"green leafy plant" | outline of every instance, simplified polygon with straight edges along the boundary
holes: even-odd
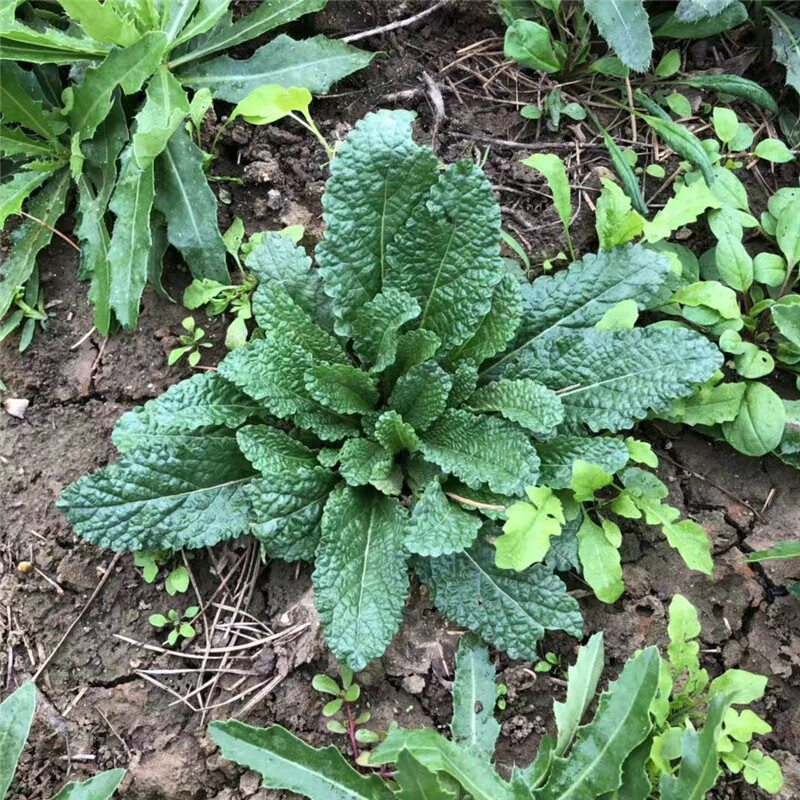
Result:
[[[42,330],[46,330],[48,317],[44,304],[44,294],[38,284],[38,271],[30,277],[24,288],[20,287],[13,298],[9,313],[5,322],[0,327],[0,343],[20,328],[20,336],[18,348],[20,352],[24,352],[31,343],[36,330],[37,322]]]
[[[32,683],[25,683],[4,700],[0,705],[0,796],[0,800],[6,797],[16,771],[18,761],[26,743],[35,712],[36,704],[36,686]],[[84,782],[69,782],[52,800],[109,800],[115,793],[126,774],[124,769],[115,769],[98,774]]]
[[[417,799],[454,800],[463,792],[475,800],[552,800],[570,797],[593,798],[623,796],[669,800],[704,797],[722,777],[722,766],[771,793],[781,790],[783,782],[778,764],[759,750],[747,747],[755,734],[769,733],[770,727],[748,708],[738,713],[732,706],[749,704],[762,696],[767,678],[739,670],[729,670],[711,682],[697,660],[699,626],[694,608],[678,595],[671,606],[669,659],[661,659],[655,646],[643,650],[626,663],[619,677],[601,694],[592,719],[581,726],[595,697],[604,664],[603,635],[596,633],[578,653],[577,662],[568,669],[566,700],[554,704],[557,736],[544,736],[532,765],[523,769],[515,766],[509,782],[498,775],[491,761],[501,727],[493,716],[496,687],[488,651],[475,636],[464,636],[457,655],[450,740],[431,729],[394,729],[370,755],[371,775],[356,771],[334,747],[316,750],[277,725],[261,730],[236,721],[213,722],[208,731],[224,757],[261,774],[266,788],[290,790],[312,800],[324,800],[337,795],[368,800]]]
[[[167,565],[172,559],[172,553],[168,551],[156,551],[139,551],[134,554],[134,564],[141,569],[143,579],[150,584],[154,583],[163,565]],[[190,583],[190,576],[186,566],[180,565],[168,570],[163,587],[171,597],[178,593],[184,593],[188,590]]]
[[[199,613],[200,609],[196,606],[190,606],[181,614],[174,610],[169,610],[166,616],[159,614],[154,614],[149,617],[149,623],[158,630],[169,629],[165,645],[173,646],[181,639],[192,640],[196,635],[196,631],[192,621]]]
[[[382,654],[398,628],[409,587],[407,563],[413,567],[443,613],[516,656],[534,659],[546,628],[581,634],[581,613],[553,569],[569,569],[560,553],[518,571],[500,568],[492,545],[502,533],[494,520],[533,486],[555,491],[571,488],[574,461],[589,461],[612,475],[626,467],[631,454],[623,439],[611,435],[653,412],[662,412],[718,371],[722,355],[704,335],[678,327],[597,328],[608,311],[628,298],[642,311],[669,298],[674,275],[666,257],[631,244],[595,255],[529,285],[517,264],[500,258],[500,209],[480,168],[467,159],[442,169],[431,150],[411,140],[412,113],[382,111],[363,118],[337,152],[323,199],[327,230],[316,252],[318,270],[302,249],[280,233],[266,234],[251,248],[244,265],[260,280],[251,302],[259,336],[225,356],[217,371],[195,376],[121,418],[112,437],[123,458],[66,489],[57,503],[81,537],[116,550],[199,548],[249,531],[262,542],[264,557],[314,561],[315,600],[329,644],[339,660],[355,671]]]
[[[225,244],[217,226],[217,205],[206,176],[208,160],[194,140],[213,97],[236,103],[262,84],[283,84],[295,92],[322,93],[335,81],[367,65],[373,55],[323,36],[297,41],[282,33],[261,47],[249,59],[237,60],[221,53],[325,6],[326,0],[264,0],[249,14],[233,22],[229,0],[131,3],[126,0],[64,0],[53,9],[33,3],[10,0],[0,13],[0,56],[2,63],[0,150],[9,178],[0,183],[0,227],[9,216],[22,214],[25,220],[10,237],[12,246],[0,273],[0,320],[9,312],[20,288],[36,278],[36,255],[50,242],[54,225],[65,211],[70,186],[77,188],[78,237],[81,244],[80,278],[91,281],[89,296],[95,308],[95,326],[104,336],[118,324],[129,330],[137,325],[141,295],[148,281],[161,293],[162,259],[168,244],[178,249],[195,279],[229,284]],[[30,308],[35,307],[38,289],[25,299]]]
[[[212,348],[212,343],[202,341],[205,336],[205,330],[197,326],[193,317],[185,317],[181,324],[187,332],[179,337],[181,344],[179,347],[174,348],[169,352],[167,361],[170,366],[174,365],[185,355],[190,366],[194,367],[198,365],[202,356],[201,348]]]

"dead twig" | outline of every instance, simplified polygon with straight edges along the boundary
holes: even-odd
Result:
[[[349,43],[373,36],[382,34],[406,27],[424,19],[449,3],[451,0],[439,0],[439,2],[422,11],[417,14],[403,20],[399,20],[380,27],[343,37],[341,41]]]

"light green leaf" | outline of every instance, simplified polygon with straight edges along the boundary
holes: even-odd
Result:
[[[548,153],[537,153],[523,160],[522,164],[538,171],[545,177],[552,194],[555,207],[569,240],[569,228],[572,211],[570,186],[564,163],[557,155]]]
[[[617,329],[632,329],[635,325],[638,319],[639,314],[637,305],[635,300],[629,299],[623,301],[609,309],[595,326],[598,330]]]
[[[685,306],[696,307],[701,306],[715,310],[724,319],[739,319],[741,314],[736,293],[730,288],[716,281],[698,281],[680,289],[670,298],[670,302],[675,302]]]
[[[538,660],[537,645],[547,629],[561,629],[574,636],[581,636],[582,621],[577,602],[567,594],[563,583],[548,567],[538,564],[521,573],[499,569],[495,564],[493,547],[479,540],[471,549],[433,559],[415,560],[415,570],[431,591],[436,608],[454,621],[481,635],[485,640],[506,651],[510,658]]]
[[[571,487],[577,501],[582,502],[589,501],[593,499],[597,491],[613,483],[613,475],[605,471],[598,465],[578,458],[572,465]]]
[[[506,521],[503,526],[503,534],[495,542],[496,554],[496,565],[502,569],[525,570],[533,564],[542,562],[550,547],[551,537],[560,535],[565,521],[561,500],[555,495],[549,487],[527,487],[526,492],[529,502],[517,502],[506,509]]]
[[[712,118],[715,132],[718,138],[724,143],[729,143],[737,135],[739,127],[738,115],[731,109],[723,107],[714,107],[712,114]]]
[[[21,214],[23,202],[43,183],[51,177],[51,173],[46,171],[41,172],[23,169],[13,174],[11,179],[0,184],[0,227],[4,226],[8,217]]]
[[[631,200],[616,183],[606,178],[601,178],[602,189],[601,194],[597,201],[595,224],[600,246],[604,250],[610,250],[616,246],[624,245],[642,234],[645,221],[643,217],[631,207]]]
[[[772,318],[774,322],[781,334],[794,344],[800,347],[800,302],[796,302],[799,298],[793,295],[780,299],[771,309]]]
[[[358,122],[333,161],[322,204],[328,224],[324,239],[317,248],[316,257],[337,317],[337,332],[351,334],[354,318],[363,305],[381,291],[385,275],[387,246],[404,228],[415,207],[421,203],[437,179],[437,161],[431,150],[416,145],[411,138],[412,113],[382,111],[368,115]]]
[[[53,140],[67,129],[67,124],[56,112],[46,109],[41,99],[31,92],[30,85],[34,75],[12,61],[4,61],[3,66],[3,80],[0,86],[0,101],[4,124],[17,123],[48,140]]]
[[[692,113],[691,105],[688,99],[682,94],[678,92],[672,92],[664,99],[670,110],[679,118],[686,118],[691,117]]]
[[[70,18],[74,20],[89,37],[99,42],[119,45],[126,47],[135,43],[141,35],[134,24],[127,18],[118,15],[113,3],[102,3],[98,0],[59,0],[61,6]]]
[[[80,536],[91,543],[117,551],[194,548],[213,544],[241,534],[247,526],[246,508],[242,501],[242,489],[254,473],[249,463],[241,454],[232,435],[210,434],[202,438],[177,440],[132,450],[112,465],[82,478],[63,490],[57,504]]]
[[[606,603],[613,603],[621,596],[625,588],[622,578],[622,572],[618,541],[610,541],[608,533],[618,533],[619,529],[608,520],[603,520],[603,526],[595,524],[587,514],[577,532],[578,542],[578,551],[584,579],[592,589],[599,600]],[[617,529],[613,532],[610,525]],[[609,525],[609,532],[605,531]]]
[[[797,224],[797,216],[800,212],[800,195],[796,195],[782,207],[777,216],[775,234],[778,245],[787,260],[787,269],[791,271],[800,260],[800,231]]]
[[[257,50],[249,59],[234,59],[226,55],[204,62],[183,67],[176,72],[176,76],[183,85],[196,89],[209,88],[214,98],[236,103],[245,98],[252,90],[265,85],[304,88],[315,95],[325,94],[333,83],[367,66],[376,55],[321,35],[297,41],[282,33]],[[172,62],[172,67],[196,57],[205,47],[201,46]],[[282,4],[283,0],[274,0],[271,5]]]
[[[738,669],[728,669],[723,674],[712,681],[709,690],[710,697],[724,697],[728,703],[735,705],[748,705],[759,700],[763,697],[768,680],[766,676]]]
[[[426,488],[415,504],[406,531],[405,546],[409,552],[421,555],[434,557],[459,552],[469,547],[475,539],[483,521],[478,514],[466,511],[448,499],[437,481],[432,481]]]
[[[787,265],[785,259],[777,254],[765,252],[760,252],[753,257],[754,278],[757,282],[772,287],[776,287],[781,286],[786,277]]]
[[[504,43],[504,54],[506,58],[517,62],[523,66],[543,73],[555,73],[561,70],[563,59],[555,52],[549,30],[538,23],[525,19],[517,19],[507,28]]]
[[[795,160],[795,157],[791,150],[780,140],[767,138],[759,142],[754,150],[754,154],[758,157],[773,163],[786,163]]]
[[[675,594],[670,604],[668,630],[670,641],[667,650],[670,666],[670,673],[674,682],[680,679],[680,695],[685,696],[690,704],[706,689],[709,679],[707,671],[700,666],[699,655],[700,644],[697,640],[701,632],[701,628],[696,609],[683,595]],[[673,690],[677,696],[678,691]]]
[[[635,439],[632,437],[627,437],[624,441],[627,448],[630,454],[630,459],[638,463],[642,463],[653,468],[658,468],[658,459],[649,443]]]
[[[386,248],[384,287],[392,287],[406,292],[417,300],[422,310],[417,327],[433,331],[440,338],[442,351],[453,349],[474,335],[491,305],[492,287],[500,281],[503,273],[503,263],[500,257],[500,210],[489,183],[478,166],[471,160],[463,160],[449,166],[430,189],[426,201],[417,204],[404,229],[400,230]]]
[[[715,251],[716,266],[723,281],[737,291],[744,292],[748,290],[752,284],[753,278],[753,260],[739,239],[730,234],[725,234],[719,239]]]
[[[539,459],[525,434],[513,424],[497,418],[476,415],[467,411],[448,409],[421,437],[420,448],[426,459],[440,466],[443,470],[456,476],[473,489],[479,489],[484,482],[495,492],[502,494],[521,495],[527,486],[537,485]]]
[[[745,559],[748,563],[754,563],[768,560],[777,559],[797,558],[800,557],[800,541],[786,541],[780,542],[770,548],[748,554]]]
[[[761,382],[747,382],[744,394],[738,414],[734,420],[722,423],[722,430],[726,440],[735,448],[746,455],[755,456],[762,456],[777,447],[783,435],[785,416],[785,410],[779,396],[770,388]]]
[[[494,718],[494,710],[496,699],[495,670],[489,659],[488,649],[477,636],[471,634],[461,637],[456,656],[456,672],[452,690],[453,698],[453,714],[450,728],[453,741],[457,744],[462,744],[476,752],[488,762],[492,757],[501,726]]]
[[[322,534],[316,556],[316,565],[313,577],[316,604],[328,644],[337,659],[356,672],[363,670],[371,660],[382,655],[399,627],[408,589],[408,580],[403,543],[404,539],[405,514],[396,500],[385,497],[373,489],[353,489],[348,487],[336,490],[328,500],[322,520]]]
[[[662,57],[655,69],[655,75],[660,78],[669,78],[679,71],[681,64],[681,57],[679,49],[671,49]]]
[[[279,726],[262,729],[252,727],[235,720],[212,722],[209,727],[209,736],[219,747],[223,757],[260,774],[266,787],[296,792],[313,800],[390,800],[393,796],[384,781],[376,775],[364,776],[356,771],[333,745],[321,750],[312,748]]]
[[[541,460],[540,482],[554,489],[571,488],[574,463],[578,460],[594,464],[607,473],[613,474],[623,468],[628,461],[629,455],[625,444],[617,438],[597,436],[567,436],[554,438],[546,442],[537,442],[535,446]]]
[[[598,29],[601,35],[623,62],[634,71],[645,72],[650,66],[653,44],[647,13],[644,8],[643,0],[585,0],[585,7]]]
[[[15,773],[19,757],[25,745],[35,712],[36,698],[36,686],[32,683],[25,683],[0,703],[0,798],[4,798]]]
[[[68,783],[52,800],[109,800],[114,794],[124,778],[126,773],[124,769],[114,769],[96,775],[85,781]]]
[[[657,212],[653,220],[644,222],[644,235],[649,242],[654,243],[668,238],[680,228],[694,222],[709,208],[722,208],[722,203],[704,181],[698,180],[691,185],[683,184],[677,187],[676,192],[667,202],[664,208]]]
[[[225,23],[221,21],[228,10],[231,0],[199,0],[197,11],[188,23],[170,45],[173,50],[182,44],[201,34],[214,29],[218,22],[222,27]]]
[[[466,403],[466,407],[476,412],[496,412],[536,434],[543,435],[551,432],[563,419],[563,410],[558,396],[542,385],[528,379],[494,381],[478,389]]]
[[[295,87],[288,88],[278,85],[266,85],[255,88],[235,106],[229,118],[231,121],[239,117],[252,124],[265,125],[281,119],[295,111],[299,111],[307,116],[312,97],[308,89]]]
[[[581,721],[594,697],[604,665],[604,648],[603,633],[599,632],[593,635],[585,645],[579,648],[576,663],[568,668],[566,697],[564,702],[554,702],[553,706],[558,732],[558,738],[553,752],[555,756],[562,756],[569,748],[579,727]]]
[[[394,780],[398,783],[399,791],[393,796],[395,800],[458,800],[453,790],[444,788],[438,775],[427,767],[422,764],[407,750],[402,749],[397,756],[397,770],[394,775]]]

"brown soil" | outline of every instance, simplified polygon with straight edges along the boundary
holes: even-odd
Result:
[[[185,310],[146,291],[139,331],[102,341],[94,334],[78,344],[92,325],[85,285],[76,283],[77,254],[57,239],[40,261],[47,300],[58,300],[49,329],[21,356],[8,343],[0,349],[0,379],[8,386],[4,396],[30,400],[25,420],[0,415],[0,666],[4,695],[36,672],[78,615],[111,564],[111,557],[79,541],[52,504],[65,485],[115,458],[109,432],[121,414],[189,374],[185,366],[166,368],[166,355],[175,344]],[[650,425],[646,433],[659,449],[672,503],[704,525],[713,538],[717,564],[713,580],[687,570],[675,552],[652,529],[628,530],[624,541],[626,595],[612,607],[583,599],[587,633],[605,629],[610,675],[640,646],[666,643],[665,609],[674,593],[682,592],[698,607],[703,627],[703,657],[711,674],[735,666],[769,675],[768,695],[758,709],[775,729],[763,742],[784,767],[787,785],[782,800],[800,797],[800,606],[782,587],[800,577],[800,561],[770,562],[754,569],[742,563],[742,553],[794,537],[800,524],[800,475],[773,459],[749,460],[691,433]],[[282,795],[258,788],[258,779],[221,760],[204,733],[206,721],[239,711],[252,695],[202,716],[140,676],[141,670],[172,669],[196,665],[119,640],[115,633],[156,647],[162,639],[147,622],[151,613],[194,603],[193,593],[171,600],[160,585],[146,585],[127,554],[117,561],[102,590],[37,682],[43,699],[11,795],[12,800],[50,798],[65,781],[118,765],[130,769],[121,796],[133,800],[274,800]],[[415,27],[361,43],[389,54],[341,85],[333,97],[315,102],[315,118],[329,138],[340,136],[370,108],[403,107],[419,111],[418,134],[447,161],[484,152],[487,144],[468,137],[534,141],[538,130],[523,128],[508,89],[487,87],[457,68],[446,69],[463,46],[499,36],[500,24],[478,3],[458,2]],[[250,685],[281,681],[243,717],[252,724],[281,723],[316,746],[331,741],[310,678],[319,671],[335,674],[310,605],[310,570],[276,562],[259,568],[252,545],[243,540],[190,556],[199,594],[208,602],[229,569],[241,586],[242,607],[276,633],[290,632],[235,664],[257,674],[235,688],[236,676],[222,677],[213,702],[229,700]],[[306,244],[313,245],[321,233],[320,200],[325,173],[321,148],[290,124],[257,128],[236,124],[223,141],[224,153],[214,173],[242,177],[243,183],[216,183],[223,230],[235,216],[243,217],[248,234],[299,222],[307,226]],[[391,718],[406,726],[447,725],[451,711],[449,692],[457,635],[416,586],[400,633],[386,655],[359,677],[374,730],[385,729]],[[494,144],[488,153],[487,174],[497,188],[507,225],[524,241],[535,262],[564,248],[557,219],[537,180],[516,164],[522,149]],[[530,762],[541,734],[552,728],[551,699],[563,692],[560,682],[498,654],[499,678],[509,690],[497,757],[502,769]],[[317,32],[352,32],[408,16],[427,4],[404,2],[394,5],[340,0],[314,19]],[[596,182],[599,150],[564,149],[580,184]],[[594,247],[591,215],[585,203],[572,226],[576,250]],[[204,363],[213,364],[223,355],[224,320],[201,320],[216,349],[205,352]],[[445,116],[437,121],[426,89],[425,72],[442,88]],[[197,684],[197,672],[158,677],[174,691],[184,693]],[[545,646],[571,661],[575,642],[553,635]],[[739,779],[716,796],[747,799],[758,795]],[[560,137],[541,128],[540,138],[572,143],[581,132],[565,128]],[[179,298],[188,278],[172,269],[168,288]],[[16,569],[20,561],[31,561],[37,570],[24,575]],[[216,627],[214,646],[232,641]],[[59,226],[69,234],[70,219]]]

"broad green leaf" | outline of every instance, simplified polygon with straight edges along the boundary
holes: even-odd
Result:
[[[785,418],[785,410],[779,396],[770,388],[761,382],[753,381],[747,383],[738,414],[734,420],[722,423],[722,430],[727,442],[745,455],[762,456],[777,447],[783,435]]]
[[[499,568],[523,571],[533,564],[542,562],[550,547],[551,537],[559,536],[565,521],[561,500],[553,494],[552,489],[543,486],[527,487],[526,493],[529,501],[515,503],[506,509],[506,521],[503,526],[503,535],[495,540],[496,556],[496,564]]]
[[[474,334],[461,345],[449,354],[450,361],[470,360],[479,365],[486,360],[502,352],[513,338],[518,328],[522,312],[522,296],[519,282],[513,274],[506,272],[493,288],[490,308],[479,324]]]
[[[390,800],[394,796],[383,780],[376,775],[364,776],[358,773],[332,744],[321,750],[312,748],[278,725],[263,729],[251,727],[234,719],[223,722],[212,722],[209,727],[209,736],[219,748],[223,757],[260,774],[266,787],[291,791],[314,800]]]
[[[619,530],[614,524],[605,519],[602,526],[596,524],[586,515],[578,531],[578,551],[584,579],[592,589],[599,600],[606,603],[613,603],[621,596],[625,588],[623,580],[619,548],[621,542],[617,539],[610,540],[608,533],[618,534]]]
[[[681,57],[680,50],[676,49],[671,49],[660,60],[655,69],[655,75],[660,78],[669,78],[679,71],[681,64]]]
[[[372,410],[379,399],[376,379],[360,369],[348,364],[317,364],[306,371],[304,376],[306,390],[313,399],[336,412],[344,414],[364,414]]]
[[[108,259],[112,266],[109,295],[110,305],[121,325],[127,330],[135,328],[138,321],[140,300],[147,280],[149,251],[152,243],[150,221],[155,194],[153,164],[139,170],[134,164],[129,146],[122,156],[122,170],[109,206],[116,218],[108,252]]]
[[[452,384],[452,378],[435,361],[427,361],[412,367],[398,379],[388,400],[389,406],[400,414],[407,423],[419,433],[428,429],[442,414],[445,409]]]
[[[239,117],[252,124],[265,125],[281,119],[295,111],[299,111],[307,116],[312,97],[307,89],[294,87],[288,88],[278,85],[264,85],[256,88],[237,104],[231,113],[229,119],[231,121]]]
[[[419,555],[435,557],[460,552],[470,546],[474,541],[483,522],[479,515],[465,510],[449,500],[437,481],[431,481],[414,505],[405,536],[405,546],[408,551]]]
[[[223,426],[234,429],[239,427],[250,417],[262,414],[261,406],[216,372],[203,372],[170,387],[164,394],[124,414],[115,425],[111,440],[121,453],[156,441],[163,442],[182,438],[186,435],[206,426]],[[261,469],[258,463],[253,462],[257,469]]]
[[[4,123],[18,123],[27,129],[49,140],[53,140],[66,130],[67,124],[53,111],[45,109],[43,102],[30,91],[29,85],[33,74],[24,70],[17,64],[12,61],[6,61],[3,65],[3,80],[0,86],[0,102]]]
[[[739,669],[729,669],[721,675],[713,680],[709,688],[710,697],[724,697],[728,703],[735,705],[748,705],[759,700],[763,697],[768,680],[766,676]]]
[[[404,229],[400,230],[386,248],[384,285],[405,291],[417,300],[422,310],[417,327],[434,331],[442,343],[442,351],[448,351],[467,341],[476,331],[491,305],[493,287],[503,275],[503,264],[500,258],[500,210],[489,183],[478,166],[473,161],[463,160],[449,166],[430,190],[426,201],[415,206]]]
[[[502,380],[489,383],[480,388],[471,396],[466,405],[469,409],[479,412],[496,412],[536,434],[542,435],[550,433],[563,419],[563,410],[558,396],[542,385],[528,379]]]
[[[773,163],[786,163],[795,160],[795,157],[791,150],[780,140],[767,138],[759,142],[754,150],[754,154],[758,157]]]
[[[161,62],[167,46],[166,34],[160,32],[149,32],[129,47],[113,49],[99,65],[88,70],[83,81],[73,89],[73,103],[69,112],[70,133],[79,142],[92,138],[98,126],[110,113],[115,89],[119,84],[125,94],[132,94],[139,91]]]
[[[728,7],[713,17],[705,17],[697,21],[685,22],[678,20],[674,14],[666,14],[666,21],[653,31],[653,37],[658,38],[666,37],[682,40],[702,39],[711,38],[718,34],[736,27],[747,21],[748,17],[748,10],[743,3],[735,0]]]
[[[636,302],[635,300],[630,299],[623,301],[609,309],[595,326],[599,330],[609,329],[632,329],[635,325],[638,319],[639,314]]]
[[[500,725],[494,718],[494,709],[496,701],[495,670],[489,659],[488,649],[477,636],[470,634],[461,638],[456,656],[456,672],[453,684],[453,714],[450,728],[453,741],[457,744],[463,744],[483,757],[487,762],[492,758],[496,742],[500,732]]]
[[[242,494],[243,486],[251,480],[254,473],[248,461],[240,454],[233,435],[209,434],[205,437],[160,443],[130,451],[112,465],[80,479],[62,492],[57,504],[80,536],[97,546],[110,548],[116,552],[161,549],[198,548],[240,535],[247,527],[247,516]]]
[[[598,29],[601,35],[625,64],[637,72],[645,72],[650,66],[653,45],[647,13],[644,8],[643,0],[585,0],[585,7]]]
[[[768,560],[777,559],[797,558],[800,557],[800,542],[796,541],[780,542],[768,549],[751,553],[746,556],[745,560],[749,563],[755,563]]]
[[[99,42],[127,47],[135,43],[141,35],[134,24],[123,16],[122,18],[118,15],[113,3],[106,3],[99,0],[58,0],[61,6],[70,18],[74,20],[89,37]]]
[[[523,66],[543,73],[557,73],[563,65],[563,56],[559,57],[554,48],[548,28],[536,22],[525,19],[517,19],[507,28],[504,43],[504,54],[506,58],[517,62]]]
[[[180,251],[195,278],[216,280],[222,283],[229,283],[229,276],[225,256],[225,247],[217,223],[217,201],[209,186],[203,167],[203,154],[183,129],[177,129],[156,162],[157,189],[154,206],[166,217],[169,242]]]
[[[732,289],[716,281],[698,281],[680,289],[670,298],[670,302],[678,303],[682,305],[694,307],[701,306],[712,309],[725,319],[738,319],[741,315],[737,295]]]
[[[554,205],[567,235],[572,212],[570,186],[563,160],[554,154],[547,154],[537,153],[523,160],[522,164],[538,171],[544,176],[552,193]]]
[[[340,460],[339,473],[350,486],[364,486],[370,483],[386,480],[389,476],[393,463],[393,459],[391,451],[371,439],[367,439],[354,437],[347,440],[340,450]]]
[[[703,386],[694,394],[687,398],[676,401],[669,413],[664,416],[672,420],[684,422],[689,425],[713,425],[734,420],[737,416],[741,407],[747,384],[743,383],[723,383],[718,386]]]
[[[534,342],[521,359],[506,371],[506,376],[529,378],[559,391],[567,422],[586,424],[592,431],[615,430],[631,427],[635,420],[643,418],[651,411],[658,413],[667,410],[674,399],[690,394],[694,385],[708,380],[721,365],[723,356],[708,340],[693,331],[652,327],[629,330],[603,330],[561,331],[557,334]]]
[[[700,170],[708,185],[712,184],[715,179],[713,165],[702,143],[686,127],[675,122],[648,115],[642,115],[642,119],[680,156],[690,161]]]
[[[753,278],[753,260],[739,239],[730,234],[726,234],[718,240],[715,251],[717,268],[722,279],[725,283],[740,292],[746,292],[752,284]]]
[[[776,287],[781,286],[786,277],[787,265],[785,259],[779,255],[773,253],[761,252],[755,255],[753,259],[754,274],[754,278],[757,282],[772,287]]]
[[[610,250],[615,247],[623,245],[641,235],[645,221],[643,217],[631,207],[631,200],[616,183],[606,178],[601,178],[602,191],[596,205],[595,225],[601,249]]]
[[[51,177],[51,173],[28,170],[22,170],[15,173],[10,180],[0,184],[0,227],[4,226],[8,217],[20,214],[23,202],[43,183]]]
[[[649,708],[657,692],[660,662],[656,647],[649,647],[627,662],[619,678],[600,699],[597,713],[590,724],[579,729],[576,742],[567,758],[559,757],[554,759],[550,776],[543,788],[534,792],[535,800],[593,800],[601,793],[613,791],[621,785],[621,769],[626,758],[649,734],[651,727]]]
[[[353,321],[361,307],[381,291],[385,277],[387,246],[405,227],[407,221],[437,179],[437,161],[431,150],[416,145],[411,138],[412,113],[381,111],[368,115],[357,124],[337,153],[323,199],[323,206],[328,226],[315,254],[325,281],[326,292],[333,300],[333,307],[337,317],[337,332],[351,334]]]
[[[538,564],[521,573],[499,569],[495,564],[493,547],[479,540],[471,549],[433,559],[415,560],[415,569],[430,590],[436,607],[452,620],[480,634],[485,640],[502,649],[512,658],[538,660],[537,645],[547,630],[564,630],[572,636],[581,636],[582,620],[577,602],[567,594],[565,584],[545,566]]]
[[[204,62],[183,67],[176,72],[176,76],[183,85],[196,89],[209,88],[214,98],[236,103],[245,98],[252,90],[265,85],[305,88],[314,95],[325,94],[333,83],[367,66],[375,55],[322,35],[302,40],[295,40],[282,33],[257,50],[249,59],[234,59],[226,55]],[[196,57],[202,46],[172,62],[172,67]],[[283,0],[273,0],[273,5],[283,3]]]
[[[560,328],[585,328],[596,324],[610,308],[627,299],[635,299],[641,311],[659,303],[664,284],[671,274],[669,261],[663,256],[636,245],[628,245],[611,251],[586,256],[578,262],[552,276],[542,276],[529,285],[523,286],[523,315],[518,334],[511,349],[497,362],[497,366],[519,359],[541,339]]]
[[[771,29],[773,50],[776,60],[786,68],[786,83],[800,92],[800,21],[796,18],[769,7],[766,11],[771,21]]]
[[[683,22],[694,22],[704,18],[716,16],[737,0],[679,0],[675,14],[676,18]]]
[[[713,123],[716,136],[724,143],[728,143],[735,137],[738,132],[739,122],[736,112],[731,109],[723,107],[714,107],[712,114]]]
[[[392,288],[388,288],[367,302],[356,314],[352,330],[354,349],[361,362],[369,367],[371,372],[380,372],[393,363],[397,354],[398,339],[401,328],[410,321],[417,318],[421,312],[421,308],[415,299],[407,293]]]
[[[780,765],[775,760],[758,750],[753,749],[749,751],[743,766],[743,775],[747,784],[757,784],[763,790],[772,794],[778,794],[784,786],[784,781]]]
[[[268,425],[248,425],[237,430],[237,442],[241,451],[256,469],[263,473],[272,474],[297,473],[317,467],[316,453],[305,445],[282,430]],[[184,381],[180,386],[188,382]]]
[[[452,407],[459,407],[466,403],[469,398],[474,394],[477,388],[478,380],[478,370],[472,361],[459,361],[452,373],[453,384],[448,399],[448,404]]]
[[[672,112],[679,118],[689,118],[692,114],[692,110],[690,102],[683,94],[677,92],[673,92],[665,97],[664,101]]]
[[[336,490],[329,499],[322,518],[322,530],[313,577],[316,604],[328,644],[337,659],[356,672],[363,670],[371,660],[382,655],[399,627],[408,591],[408,580],[403,543],[404,538],[405,514],[396,500],[385,497],[373,489],[355,489],[347,487]]]
[[[443,786],[437,773],[422,764],[407,750],[401,750],[397,757],[397,770],[393,776],[399,787],[398,792],[393,796],[395,800],[457,800],[454,791]]]
[[[614,474],[624,467],[629,459],[629,453],[624,443],[618,438],[596,436],[559,436],[544,442],[536,442],[535,447],[541,460],[540,479],[543,484],[555,489],[571,488],[573,473],[573,464],[578,460],[595,465],[607,473]]]
[[[554,702],[553,706],[558,732],[558,736],[553,752],[555,756],[561,756],[568,750],[579,727],[581,721],[594,698],[597,687],[604,665],[604,650],[603,633],[599,632],[593,635],[586,644],[579,648],[575,664],[568,668],[567,677],[567,694],[564,702]]]
[[[771,307],[772,318],[780,333],[788,339],[793,344],[800,347],[800,303],[792,301],[798,299],[797,296],[791,295],[783,298]]]
[[[339,481],[337,474],[321,467],[307,466],[304,461],[302,467],[298,469],[273,467],[264,471],[264,477],[252,481],[245,489],[245,495],[252,508],[251,533],[263,544],[263,552],[269,557],[291,562],[299,560],[312,561],[319,543],[323,510],[332,491]],[[281,455],[281,460],[288,461],[291,457]]]
[[[622,481],[628,494],[636,505],[644,512],[646,523],[653,525],[660,525],[669,544],[677,550],[689,568],[694,569],[709,575],[713,575],[713,564],[708,536],[702,526],[691,520],[677,521],[681,515],[678,510],[660,501],[668,496],[668,488],[653,475],[633,466],[622,473]]]
[[[722,203],[704,181],[697,181],[690,186],[684,183],[678,187],[675,194],[668,200],[664,208],[657,212],[652,221],[645,222],[643,228],[645,237],[649,242],[654,243],[668,238],[678,229],[694,222],[709,208],[715,209],[722,207]]]
[[[800,260],[800,232],[796,223],[797,216],[800,212],[800,196],[796,196],[787,202],[777,215],[775,234],[778,245],[787,261],[787,269],[791,271]]]
[[[431,729],[410,730],[396,729],[391,731],[384,742],[371,753],[370,764],[378,765],[396,762],[403,751],[407,751],[422,764],[433,772],[443,772],[454,778],[474,800],[515,800],[510,785],[503,781],[492,768],[488,768],[484,760],[476,757],[471,750],[446,739]]]
[[[597,492],[613,482],[613,475],[604,470],[596,464],[579,459],[573,462],[572,469],[571,487],[577,501],[584,502],[592,500]]]
[[[232,48],[236,45],[249,41],[273,29],[290,22],[303,15],[317,11],[325,6],[326,0],[263,0],[255,10],[206,38],[198,47],[172,60],[171,69],[187,62],[202,59],[213,53]]]
[[[419,448],[419,438],[411,425],[403,420],[402,416],[395,411],[391,410],[382,413],[375,422],[374,436],[382,445],[394,453],[406,450],[413,452]]]
[[[467,411],[450,409],[445,411],[421,437],[420,448],[426,459],[459,478],[474,490],[486,483],[494,493],[521,495],[527,486],[537,485],[539,460],[526,435],[513,424],[497,418],[473,414]]]
[[[51,242],[53,234],[51,229],[64,212],[70,179],[68,169],[62,169],[39,191],[28,207],[28,213],[45,224],[28,218],[7,237],[10,248],[0,268],[0,320],[7,313],[14,299],[17,289],[24,285],[35,269],[37,254]]]
[[[715,785],[720,774],[717,746],[720,727],[729,703],[725,697],[717,697],[711,702],[701,730],[687,729],[683,735],[682,749],[683,753],[677,775],[662,775],[659,788],[663,800],[703,800],[711,788]]]
[[[88,780],[68,783],[52,800],[109,800],[114,794],[124,778],[126,773],[124,769],[114,769],[96,775]]]
[[[0,798],[4,798],[15,773],[19,757],[25,745],[34,715],[36,702],[36,686],[32,683],[25,683],[0,703]]]

